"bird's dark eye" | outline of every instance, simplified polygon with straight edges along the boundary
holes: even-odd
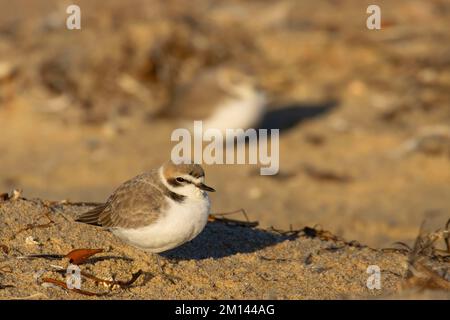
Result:
[[[182,183],[186,181],[185,179],[181,177],[177,177],[176,180],[177,182]]]

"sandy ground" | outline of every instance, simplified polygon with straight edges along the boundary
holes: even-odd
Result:
[[[362,297],[371,298],[396,292],[406,269],[405,255],[398,253],[385,253],[367,248],[354,247],[332,241],[323,241],[317,238],[300,237],[238,226],[230,226],[220,222],[210,223],[202,234],[190,243],[165,254],[163,266],[166,273],[178,277],[174,284],[161,276],[154,257],[123,244],[107,231],[95,227],[72,222],[71,217],[87,208],[64,205],[56,205],[49,215],[54,223],[44,228],[33,228],[19,232],[28,224],[44,225],[49,222],[45,214],[49,209],[39,201],[18,200],[5,202],[0,205],[1,223],[0,240],[10,251],[2,253],[1,264],[1,283],[15,286],[0,290],[0,297],[5,299],[30,297],[56,299],[79,299],[90,298],[81,294],[52,287],[44,287],[40,282],[47,277],[65,281],[64,276],[51,270],[51,265],[67,267],[67,259],[52,260],[40,259],[19,259],[18,257],[33,254],[65,254],[76,248],[103,248],[105,252],[94,256],[81,266],[82,270],[104,279],[130,280],[131,274],[141,269],[147,273],[127,289],[111,289],[83,280],[82,289],[94,292],[110,292],[103,298],[118,299],[262,299],[323,299]],[[382,290],[370,290],[365,286],[368,276],[366,272],[367,266],[377,264],[382,270]]]
[[[448,291],[417,291],[422,287],[407,285],[408,255],[403,251],[373,249],[355,242],[347,242],[327,233],[321,234],[309,229],[299,232],[284,232],[239,226],[217,221],[209,223],[204,231],[191,242],[164,254],[159,258],[166,277],[160,272],[155,256],[124,244],[108,231],[97,227],[74,222],[73,218],[90,207],[82,205],[58,204],[40,200],[11,199],[0,203],[0,235],[2,250],[0,258],[0,298],[5,299],[290,299],[415,298],[450,298]],[[75,292],[47,283],[53,280],[66,283],[66,270],[70,261],[66,256],[73,249],[102,249],[104,251],[78,263],[83,272],[95,277],[95,282],[83,274],[81,285],[82,292]],[[376,265],[380,270],[380,289],[369,289],[367,267]],[[143,273],[136,281],[124,287],[105,284],[103,280],[128,282],[139,269]],[[447,268],[445,272],[448,276],[448,261],[441,265]],[[44,257],[35,255],[52,255]]]
[[[400,240],[412,246],[423,220],[430,219],[440,228],[450,216],[450,9],[448,1],[381,1],[383,27],[379,32],[365,29],[366,9],[371,1],[217,1],[195,0],[188,9],[177,1],[134,1],[132,6],[119,1],[79,1],[83,16],[82,31],[65,30],[65,6],[58,1],[0,1],[0,192],[22,189],[25,198],[101,202],[124,181],[169,159],[171,147],[170,134],[175,125],[170,119],[155,119],[154,111],[163,108],[178,87],[190,82],[199,71],[235,63],[251,68],[271,101],[266,119],[280,127],[280,174],[272,177],[259,176],[257,166],[243,165],[206,166],[206,181],[218,190],[212,197],[212,212],[224,212],[244,208],[252,220],[260,221],[260,228],[297,229],[316,225],[337,235],[381,250]],[[195,250],[167,269],[185,280],[170,286],[157,275],[145,284],[141,278],[132,289],[114,292],[114,298],[191,297],[269,297],[306,298],[371,297],[396,292],[405,268],[405,255],[350,247],[315,254],[312,265],[303,264],[307,255],[334,243],[302,237],[287,240],[261,230],[211,225],[193,245],[211,246],[200,260],[188,258]],[[37,216],[42,209],[28,202],[1,203],[1,243],[12,249],[3,262],[14,267],[13,273],[1,273],[0,284],[12,283],[15,287],[0,290],[1,297],[24,297],[39,292],[50,298],[86,298],[63,290],[42,288],[33,278],[33,273],[51,263],[43,260],[19,261],[10,257],[40,252],[63,253],[79,247],[101,247],[134,258],[133,262],[106,260],[86,265],[101,276],[127,278],[138,268],[156,272],[154,259],[120,244],[108,234],[70,223],[54,212],[55,226],[14,234]],[[374,261],[387,270],[382,291],[368,291],[364,284],[366,266]],[[34,236],[41,245],[25,245],[26,236]],[[261,260],[261,255],[283,260]],[[247,240],[251,248],[241,251]]]

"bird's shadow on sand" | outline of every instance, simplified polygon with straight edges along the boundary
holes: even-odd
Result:
[[[239,253],[251,253],[287,240],[293,240],[296,236],[289,235],[285,235],[260,229],[231,225],[227,225],[221,222],[213,222],[207,224],[202,233],[190,242],[179,247],[161,254],[162,256],[170,259],[185,260],[195,259],[198,260],[212,258],[220,258],[230,256]]]
[[[280,129],[280,133],[284,133],[304,121],[318,117],[328,113],[335,108],[339,104],[335,99],[318,104],[291,103],[289,104],[269,107],[269,111],[266,112],[259,127],[261,129]]]

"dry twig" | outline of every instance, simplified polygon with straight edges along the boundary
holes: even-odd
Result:
[[[246,212],[245,209],[242,208],[237,210],[229,212],[219,213],[214,213],[209,215],[208,220],[210,222],[216,221],[231,225],[235,225],[239,226],[248,227],[252,228],[258,226],[259,223],[256,221],[250,221]],[[238,213],[242,213],[247,221],[240,221],[238,220],[221,217],[216,217],[219,216],[223,216],[228,215],[235,214]]]

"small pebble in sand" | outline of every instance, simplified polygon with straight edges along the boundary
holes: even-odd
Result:
[[[25,243],[28,245],[39,245],[39,241],[38,243],[32,236],[28,236],[25,240]]]

